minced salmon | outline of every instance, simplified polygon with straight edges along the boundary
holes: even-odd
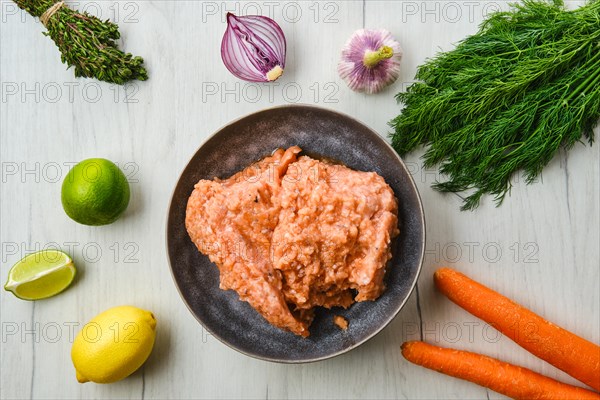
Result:
[[[398,235],[397,201],[389,185],[377,173],[355,171],[343,166],[298,155],[302,150],[295,146],[285,150],[281,149],[226,180],[199,180],[189,198],[186,213],[186,228],[194,244],[217,265],[220,271],[220,288],[234,290],[273,325],[307,337],[316,306],[347,308],[356,301],[376,300],[385,289],[384,278],[386,264],[391,257],[391,240]]]
[[[335,315],[333,319],[334,323],[341,329],[343,330],[347,330],[349,325],[349,323],[347,319],[342,316],[338,315]]]

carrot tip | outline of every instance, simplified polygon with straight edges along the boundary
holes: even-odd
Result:
[[[408,342],[404,342],[401,346],[401,353],[405,359],[412,362],[410,354],[413,352],[413,348],[418,345],[422,342],[416,341],[406,341]]]
[[[434,273],[434,276],[439,276],[443,274],[449,273],[456,272],[456,271],[448,267],[440,267],[442,268],[438,268]]]
[[[443,279],[445,275],[451,274],[455,271],[447,267],[443,267],[436,270],[433,275],[434,284],[438,287],[439,281]]]

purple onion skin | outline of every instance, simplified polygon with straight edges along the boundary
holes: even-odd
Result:
[[[221,46],[221,54],[224,64],[231,73],[240,79],[252,82],[267,82],[276,80],[282,74],[285,67],[286,43],[284,33],[278,24],[270,18],[263,16],[236,16],[231,13],[227,13],[227,29],[224,35]]]

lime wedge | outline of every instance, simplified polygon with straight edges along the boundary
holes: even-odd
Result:
[[[61,292],[71,284],[76,274],[76,269],[71,258],[65,253],[61,251],[52,249],[48,249],[27,255],[15,264],[9,272],[7,281],[4,287],[5,290],[10,291],[19,298],[26,300],[37,300],[47,298],[55,295]]]

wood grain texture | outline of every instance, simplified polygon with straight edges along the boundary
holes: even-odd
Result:
[[[206,137],[230,120],[266,107],[295,102],[320,105],[353,115],[385,136],[389,129],[386,123],[400,111],[392,96],[410,83],[420,62],[475,31],[486,12],[507,7],[506,1],[299,1],[293,2],[155,1],[83,1],[76,6],[120,23],[123,48],[145,58],[151,79],[123,87],[77,79],[60,62],[58,52],[36,20],[17,10],[9,0],[2,0],[0,28],[0,79],[2,83],[0,119],[0,153],[2,169],[0,196],[1,280],[5,280],[10,266],[26,253],[50,245],[70,250],[81,273],[73,287],[59,296],[36,303],[20,301],[3,291],[0,300],[2,328],[0,398],[70,398],[342,398],[471,399],[502,398],[497,393],[408,364],[399,354],[402,341],[422,338],[435,344],[479,352],[530,368],[570,384],[573,379],[529,354],[434,291],[431,273],[440,265],[451,265],[556,323],[596,343],[600,342],[599,202],[600,148],[577,145],[568,155],[563,152],[544,170],[542,181],[530,187],[516,181],[510,198],[497,210],[488,200],[474,213],[459,212],[459,197],[439,194],[430,188],[437,172],[422,169],[417,153],[405,159],[418,185],[427,215],[427,252],[418,288],[398,317],[380,335],[354,351],[329,361],[303,365],[278,365],[241,356],[205,333],[180,300],[169,271],[164,244],[164,224],[171,191],[183,166]],[[156,348],[145,366],[131,377],[113,385],[77,384],[70,359],[71,331],[108,307],[127,303],[152,310],[159,321]],[[275,85],[248,84],[234,79],[223,66],[219,54],[225,11],[271,15],[280,23],[288,39],[287,71]],[[132,201],[124,217],[113,225],[95,228],[78,225],[66,217],[59,202],[62,179],[72,164],[89,157],[104,157],[119,163],[131,181]],[[337,76],[336,67],[340,48],[355,29],[362,27],[390,29],[405,50],[400,81],[374,97],[351,92]]]

